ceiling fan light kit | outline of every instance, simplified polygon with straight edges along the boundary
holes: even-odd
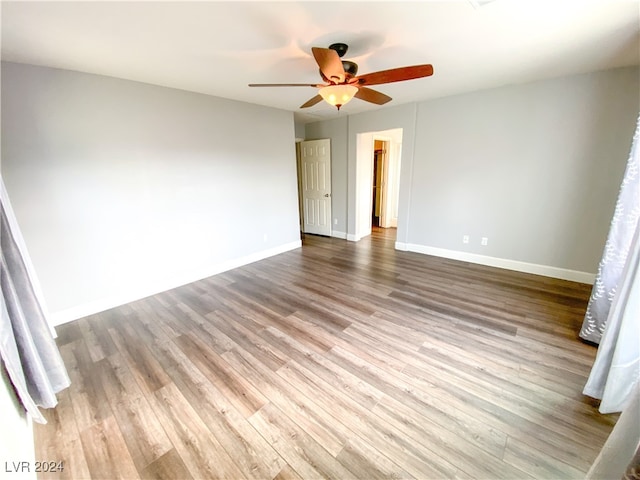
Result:
[[[334,85],[326,86],[320,89],[319,93],[325,101],[340,110],[340,107],[344,105],[350,101],[358,91],[358,88],[352,85],[346,84]]]
[[[328,48],[312,47],[312,53],[319,67],[320,75],[327,84],[249,84],[250,87],[308,86],[320,89],[318,94],[303,104],[300,108],[308,108],[324,100],[338,109],[350,101],[354,96],[360,99],[377,105],[381,105],[391,101],[391,97],[365,86],[390,83],[426,77],[433,74],[433,67],[428,64],[411,66],[398,68],[356,76],[358,67],[354,62],[340,59],[348,49],[348,45],[341,43],[334,43]]]

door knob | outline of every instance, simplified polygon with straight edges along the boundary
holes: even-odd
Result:
[[[323,196],[325,197],[330,197],[330,193],[329,195],[328,193]]]

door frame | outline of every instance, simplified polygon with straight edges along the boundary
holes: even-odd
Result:
[[[383,146],[383,152],[379,161],[380,177],[380,181],[381,185],[377,185],[380,192],[380,199],[379,197],[380,209],[378,219],[379,226],[383,228],[389,228],[389,217],[391,213],[390,197],[391,195],[391,186],[389,183],[389,179],[391,139],[386,137],[378,136],[374,136],[374,163],[376,159],[375,151],[376,153],[375,144],[376,141],[382,142]],[[374,164],[374,176],[376,170]]]
[[[375,139],[389,141],[389,154],[387,159],[389,164],[393,162],[397,164],[395,192],[394,196],[399,197],[399,188],[401,165],[402,136],[403,132],[402,127],[380,131],[373,131],[356,134],[356,162],[355,195],[355,235],[348,235],[348,240],[357,241],[371,234],[372,228],[372,220],[371,216],[373,192],[373,160]],[[394,199],[394,206],[398,206],[398,198]],[[392,187],[387,181],[387,188]]]
[[[313,139],[296,141],[296,158],[297,170],[298,192],[299,219],[300,229],[301,233],[310,233],[305,231],[305,217],[303,171],[303,157],[302,152],[303,144],[309,142],[315,142],[326,141],[326,148],[328,152],[328,158],[329,174],[326,183],[328,189],[329,205],[329,209],[326,220],[327,221],[328,231],[319,235],[332,236],[333,232],[332,224],[333,212],[332,185],[332,167],[331,138],[325,138],[323,139]],[[314,231],[310,234],[316,234]]]

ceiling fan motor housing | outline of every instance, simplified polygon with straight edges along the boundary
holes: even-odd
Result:
[[[345,72],[348,76],[353,77],[357,76],[358,66],[355,62],[350,61],[342,60],[342,64]]]
[[[342,64],[344,71],[346,74],[346,79],[348,79],[357,76],[358,66],[355,62],[344,60],[342,60]],[[333,83],[333,81],[325,76],[321,69],[319,69],[320,75],[325,82]]]

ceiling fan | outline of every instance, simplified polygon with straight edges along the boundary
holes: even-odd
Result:
[[[249,84],[249,87],[288,87],[307,86],[321,89],[318,94],[303,104],[300,108],[308,108],[324,100],[338,109],[355,97],[374,104],[382,105],[392,100],[392,98],[378,91],[368,88],[369,85],[376,85],[397,82],[431,76],[434,68],[429,64],[409,66],[375,72],[356,77],[358,68],[356,63],[341,59],[348,50],[348,46],[343,43],[335,43],[326,48],[312,47],[312,53],[319,67],[320,74],[325,83],[319,84]]]

